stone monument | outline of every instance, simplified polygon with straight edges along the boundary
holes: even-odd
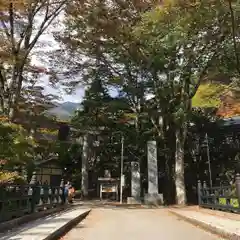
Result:
[[[108,170],[104,170],[104,178],[111,178],[111,172]]]
[[[82,176],[81,185],[83,196],[84,197],[88,197],[88,158],[89,146],[88,141],[89,141],[88,137],[89,137],[86,133],[83,137],[83,141],[82,160]]]
[[[141,188],[140,169],[140,164],[137,162],[131,162],[131,197],[128,198],[128,203],[131,204],[139,204],[141,201],[140,202]]]
[[[163,195],[158,193],[158,173],[157,154],[157,146],[156,141],[148,141],[147,145],[148,163],[148,192],[144,197],[145,203],[149,204],[160,205],[163,203]]]

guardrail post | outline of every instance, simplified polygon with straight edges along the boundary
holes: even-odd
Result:
[[[198,192],[198,205],[200,206],[202,203],[202,185],[200,180],[198,180],[197,188]]]
[[[237,172],[235,180],[236,190],[237,195],[239,203],[240,206],[240,174],[238,173]]]

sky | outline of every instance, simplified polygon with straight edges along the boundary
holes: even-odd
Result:
[[[64,26],[62,22],[63,18],[63,14],[60,14],[60,15],[53,23],[40,37],[36,46],[33,50],[31,58],[31,63],[36,66],[41,67],[48,69],[50,65],[48,61],[47,57],[43,60],[43,56],[48,52],[54,51],[61,48],[60,44],[54,39],[53,34],[55,30],[60,31],[64,29]],[[60,84],[54,87],[50,86],[48,75],[42,74],[38,81],[38,84],[44,87],[45,91],[46,94],[50,93],[56,95],[60,98],[59,102],[81,102],[84,96],[85,88],[81,85],[77,88],[73,94],[67,94],[66,92]],[[39,16],[36,20],[36,24],[40,23],[43,17]]]
[[[59,102],[77,102],[75,103],[81,102],[84,96],[85,91],[85,87],[83,85],[79,85],[72,94],[67,94],[63,87],[59,84],[55,87],[54,86],[53,88],[49,82],[48,76],[43,74],[40,78],[38,84],[44,87],[45,91],[46,94],[50,93],[56,95],[60,98]],[[44,41],[46,44],[43,51],[41,48],[41,52],[45,52],[57,50],[60,47],[58,42],[55,41],[53,37],[50,33],[45,33],[40,37],[39,42],[43,43]],[[39,52],[37,48],[35,52],[32,55],[31,63],[36,66],[46,68],[46,70],[49,66],[49,65],[47,61],[42,61],[40,56],[39,58]],[[112,97],[116,96],[118,92],[114,89],[109,89],[109,93]]]
[[[40,37],[37,44],[33,50],[31,58],[31,63],[36,66],[41,67],[48,69],[50,65],[47,57],[44,56],[48,55],[46,53],[60,49],[61,49],[61,45],[55,40],[53,36],[54,32],[64,31],[64,26],[63,22],[64,18],[64,14],[62,12],[49,27]],[[43,74],[40,78],[38,84],[44,87],[46,93],[50,93],[56,95],[60,98],[59,102],[77,102],[75,103],[81,102],[84,96],[85,91],[85,87],[83,85],[79,85],[72,94],[67,94],[63,87],[59,84],[54,87],[50,85],[48,76]],[[109,89],[109,93],[112,97],[117,96],[118,93],[116,89]],[[42,19],[41,14],[36,20],[36,26],[41,23]]]

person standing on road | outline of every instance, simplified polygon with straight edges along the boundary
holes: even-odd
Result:
[[[72,185],[69,189],[68,197],[68,201],[69,203],[73,203],[74,193],[75,195],[75,190],[73,186]]]
[[[71,186],[71,184],[68,180],[67,184],[65,184],[64,193],[66,201],[67,199],[68,201],[69,189]]]

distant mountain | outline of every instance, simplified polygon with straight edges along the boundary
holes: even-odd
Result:
[[[71,118],[78,109],[80,109],[81,105],[80,103],[69,102],[65,102],[63,103],[56,103],[54,107],[46,111],[46,115],[50,116],[54,116],[55,117],[59,120],[66,121],[70,120]]]

